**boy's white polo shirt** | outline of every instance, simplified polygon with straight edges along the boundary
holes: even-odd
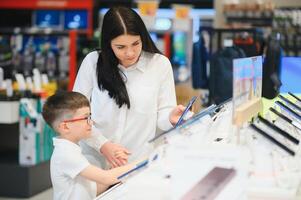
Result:
[[[50,168],[51,172],[51,179],[53,187],[54,197],[55,200],[65,200],[69,199],[76,200],[85,200],[94,199],[97,194],[97,187],[96,182],[91,181],[80,176],[79,177],[80,172],[90,165],[87,159],[82,154],[80,146],[70,141],[56,137],[57,138],[53,138],[54,150],[51,159],[51,164]]]

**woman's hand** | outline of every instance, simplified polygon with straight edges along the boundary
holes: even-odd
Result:
[[[102,145],[102,146],[100,149],[100,151],[104,156],[108,162],[111,166],[113,168],[125,165],[126,163],[127,165],[128,156],[130,153],[127,149],[122,146],[118,144],[113,143],[109,141]]]
[[[177,105],[171,112],[169,116],[170,123],[174,126],[178,121],[183,112],[184,112],[185,108],[183,105]]]
[[[114,154],[115,158],[120,159],[122,159],[126,161],[128,160],[128,153],[127,153],[123,150],[118,150],[120,151],[116,151]]]

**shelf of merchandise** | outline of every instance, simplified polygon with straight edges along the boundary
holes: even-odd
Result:
[[[86,32],[89,37],[91,37],[93,33],[93,0],[1,0],[0,7],[0,9],[6,9],[27,10],[40,10],[44,9],[57,10],[87,10],[88,14],[88,26]]]
[[[74,30],[67,31],[49,30],[51,29],[45,30],[36,30],[24,28],[25,29],[16,29],[4,28],[0,28],[0,35],[14,35],[20,34],[24,35],[41,36],[51,35],[56,36],[65,36],[69,37],[70,42],[69,51],[69,57],[70,61],[69,66],[68,89],[70,91],[72,90],[76,76],[77,68],[77,41],[78,35],[82,34],[86,34],[86,31]]]
[[[77,64],[76,55],[77,47],[76,43],[78,34],[87,34],[88,37],[92,37],[93,33],[93,9],[94,7],[93,0],[25,0],[27,1],[21,0],[1,0],[0,9],[5,9],[28,10],[38,10],[42,9],[59,10],[87,10],[88,14],[88,26],[86,30],[79,30],[61,31],[57,31],[53,30],[48,33],[49,29],[45,30],[41,30],[36,32],[32,32],[31,29],[26,29],[19,31],[20,33],[31,34],[44,34],[49,35],[64,34],[68,34],[70,39],[70,63],[68,91],[72,89],[76,74],[77,69]],[[1,33],[5,33],[5,30],[1,30]],[[13,32],[15,31],[8,30],[8,32]]]
[[[19,122],[11,124],[0,124],[1,134],[2,135],[0,143],[0,196],[19,198],[28,198],[51,187],[50,174],[50,161],[44,161],[35,165],[25,166],[20,165],[18,160],[19,144]],[[17,31],[12,29],[6,29],[2,28],[0,31],[0,35],[10,35],[17,34],[37,36],[45,36],[50,35],[68,37],[70,41],[69,52],[70,57],[69,68],[69,80],[68,89],[72,91],[73,84],[76,76],[77,66],[77,40],[78,34],[86,34],[83,32],[79,32],[75,30],[69,31],[54,31],[48,32],[44,30],[34,31],[30,29],[18,29]]]
[[[1,134],[2,136],[0,144],[0,196],[18,198],[28,198],[51,187],[50,172],[50,161],[44,161],[35,165],[25,166],[19,164],[18,156],[19,148],[19,122],[11,124],[0,124]],[[43,36],[51,35],[68,37],[70,41],[69,54],[70,52],[69,75],[69,80],[68,89],[71,90],[75,79],[77,68],[77,39],[79,34],[84,34],[91,37],[93,33],[92,21],[93,13],[93,0],[1,0],[0,6],[0,10],[24,11],[47,10],[86,10],[88,14],[88,25],[86,30],[61,30],[47,29],[41,30],[30,28],[20,27],[22,28],[0,28],[0,34],[9,35],[20,34],[24,35]]]

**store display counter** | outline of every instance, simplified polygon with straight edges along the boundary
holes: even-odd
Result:
[[[149,164],[146,166],[130,174],[122,180],[123,183],[112,188],[103,194],[96,198],[97,200],[118,199],[183,199],[187,194],[200,195],[194,191],[202,191],[208,196],[212,195],[216,199],[295,199],[300,195],[298,192],[301,181],[301,173],[300,144],[287,144],[289,141],[275,135],[280,142],[290,146],[295,152],[294,156],[289,154],[281,148],[251,128],[248,122],[238,130],[232,123],[232,101],[228,103],[211,112],[204,114],[197,114],[191,119],[178,128],[164,135],[163,142],[154,151],[149,157]],[[301,139],[299,130],[293,130],[290,124],[286,124],[277,118],[275,123],[287,131],[299,140]],[[212,175],[216,168],[223,169],[224,172],[232,171],[232,176],[220,174],[213,176]],[[259,126],[257,118],[253,123]],[[199,187],[206,182],[206,187]],[[276,133],[266,130],[272,135]],[[211,177],[209,182],[207,176]],[[265,118],[269,119],[268,114]]]
[[[47,161],[33,166],[21,166],[17,163],[6,163],[0,162],[0,177],[1,175],[0,184],[0,196],[11,197],[23,198],[27,198],[39,193],[51,187],[50,172],[50,163],[51,162]]]

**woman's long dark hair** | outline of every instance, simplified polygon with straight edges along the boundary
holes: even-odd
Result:
[[[97,65],[97,75],[98,85],[101,90],[107,90],[110,97],[114,99],[117,105],[120,107],[125,104],[130,109],[130,102],[128,94],[126,88],[125,83],[122,78],[120,70],[118,67],[119,62],[113,51],[111,47],[111,41],[115,38],[119,36],[124,34],[135,35],[139,35],[141,38],[142,46],[142,50],[147,52],[154,53],[160,53],[151,38],[142,20],[138,14],[130,8],[122,7],[116,7],[108,10],[108,12],[104,15],[101,36],[101,49],[98,60]]]

